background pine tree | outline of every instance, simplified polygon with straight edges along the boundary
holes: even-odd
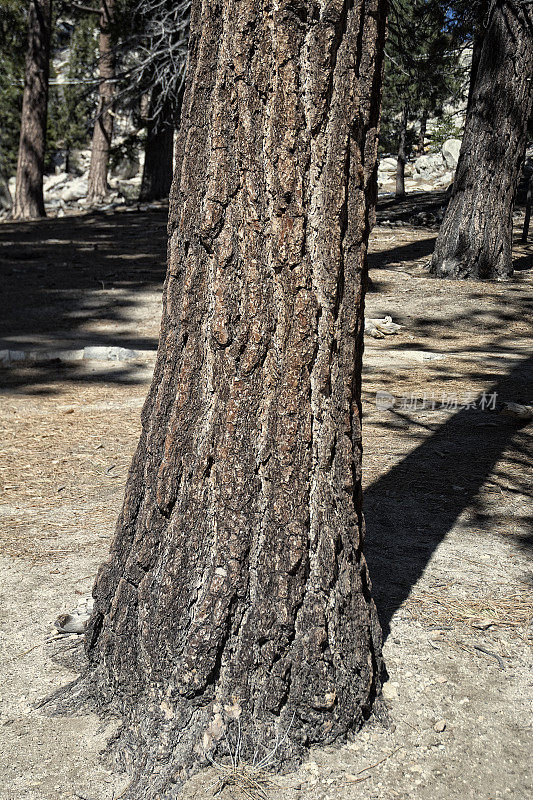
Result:
[[[402,132],[402,110],[407,109],[406,120],[405,142],[406,156],[411,155],[416,143],[421,151],[419,141],[420,127],[424,127],[428,118],[443,118],[446,105],[463,99],[469,69],[461,60],[462,50],[469,40],[464,24],[459,27],[457,13],[453,15],[448,4],[431,0],[407,0],[393,5],[389,22],[389,32],[386,48],[380,147],[382,153],[397,154]]]
[[[0,178],[6,180],[14,174],[16,169],[20,129],[20,123],[24,77],[24,62],[26,43],[26,4],[18,0],[3,0],[0,18]]]
[[[76,166],[72,159],[72,150],[89,146],[92,121],[96,104],[96,91],[95,74],[97,62],[97,48],[95,18],[91,15],[82,16],[70,23],[58,21],[55,26],[54,50],[63,50],[66,57],[61,76],[56,68],[51,72],[54,80],[50,90],[48,128],[47,168],[52,170],[57,156],[63,156],[65,160],[65,170],[69,171]]]

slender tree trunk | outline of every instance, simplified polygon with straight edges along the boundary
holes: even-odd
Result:
[[[515,4],[509,0],[498,0],[492,9],[481,52],[451,197],[437,241],[430,270],[440,277],[505,279],[512,275],[512,213],[515,194],[525,147],[527,125],[533,102],[533,6]]]
[[[420,120],[420,124],[418,140],[418,151],[419,155],[423,155],[425,152],[425,142],[427,127],[427,122],[428,114],[427,109],[423,109],[422,114]]]
[[[115,76],[115,59],[113,49],[112,34],[111,27],[113,23],[114,9],[114,0],[101,0],[100,13],[99,56],[99,96],[97,112],[93,133],[87,197],[89,202],[101,202],[108,193],[108,185],[107,181],[109,154],[113,132],[113,116],[111,107],[114,93],[113,80]]]
[[[406,140],[408,116],[408,109],[405,105],[402,109],[399,136],[399,141],[397,157],[396,186],[395,195],[397,199],[401,199],[405,197],[405,174],[406,152]]]
[[[525,213],[521,242],[526,245],[528,238],[531,214],[531,210],[533,203],[533,171],[529,179],[526,200]]]
[[[338,3],[318,18],[312,0],[258,6],[250,0],[225,0],[223,5],[193,2],[188,75],[177,148],[169,224],[169,259],[160,342],[152,386],[143,411],[143,433],[131,469],[109,561],[101,567],[94,587],[95,609],[87,634],[91,682],[101,699],[118,707],[126,723],[119,741],[135,774],[129,798],[175,798],[176,785],[211,758],[226,759],[239,729],[240,758],[250,761],[262,745],[272,749],[277,738],[276,760],[289,766],[312,744],[335,742],[362,723],[381,687],[380,633],[362,549],[364,528],[361,506],[361,365],[363,342],[363,291],[370,220],[377,193],[377,142],[385,13],[383,0]]]
[[[17,219],[27,219],[44,217],[43,179],[46,137],[52,4],[51,0],[30,0],[28,16],[28,32],[24,90],[21,120],[21,125],[13,216]]]
[[[11,193],[9,189],[9,184],[5,177],[0,173],[0,211],[12,211],[12,200]]]
[[[164,106],[161,114],[154,118],[150,115],[153,113],[153,103],[151,103],[150,114],[147,125],[147,134],[145,150],[145,156],[140,195],[140,199],[145,201],[168,198],[173,174],[174,132],[174,127],[171,110],[168,105]]]

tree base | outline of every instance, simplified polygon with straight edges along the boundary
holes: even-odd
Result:
[[[304,697],[300,714],[297,702],[283,707],[278,715],[264,710],[270,698],[263,698],[259,706],[255,697],[251,703],[234,696],[224,699],[213,699],[213,695],[221,696],[220,687],[209,686],[204,693],[195,697],[173,698],[170,689],[152,685],[138,697],[117,697],[113,692],[104,671],[93,663],[81,682],[86,703],[103,716],[119,717],[124,721],[121,729],[109,744],[107,755],[118,767],[131,775],[133,779],[123,800],[175,800],[177,791],[192,775],[213,765],[221,775],[236,765],[248,775],[284,773],[298,768],[308,753],[310,747],[345,743],[350,736],[357,732],[372,714],[383,720],[387,714],[379,698],[385,673],[378,641],[371,645],[373,667],[367,683],[358,689],[359,702],[347,709],[337,697],[317,698],[315,708],[309,708]],[[354,686],[362,678],[357,673],[353,677]]]
[[[110,192],[108,188],[105,192],[93,192],[87,195],[86,199],[87,205],[95,205],[104,203],[110,200]]]
[[[101,755],[108,768],[126,773],[131,779],[126,790],[121,796],[122,800],[176,800],[176,793],[192,776],[205,769],[213,768],[222,783],[239,786],[238,780],[251,786],[268,785],[270,776],[296,771],[309,754],[309,745],[304,744],[306,736],[293,737],[296,715],[288,716],[284,725],[260,722],[247,716],[245,709],[237,705],[184,710],[181,720],[183,728],[176,727],[175,721],[164,726],[153,708],[146,707],[144,713],[139,711],[133,716],[122,708],[123,724],[110,739]],[[94,712],[104,721],[116,720],[121,714],[116,702],[104,700],[92,672],[88,671],[85,675],[54,693],[46,702],[48,713],[66,715]],[[388,709],[380,698],[375,698],[371,709],[344,736],[311,743],[325,746],[334,744],[341,746],[352,740],[367,719],[374,718],[386,728],[390,725]],[[216,740],[216,746],[208,754],[198,743],[206,740],[206,729]]]
[[[187,80],[169,216],[169,258],[157,362],[109,560],[100,569],[94,588],[95,609],[86,639],[95,692],[121,715],[120,759],[135,776],[128,797],[148,800],[175,797],[175,789],[193,773],[215,761],[276,762],[278,770],[297,766],[309,748],[341,742],[364,723],[382,686],[381,634],[363,551],[361,390],[360,381],[363,345],[365,258],[377,186],[375,178],[385,4],[374,0],[360,8],[347,3],[330,10],[318,24],[312,3],[297,9],[274,6],[262,13],[246,0],[231,1],[219,8],[209,4],[193,7]]]
[[[472,264],[465,260],[453,257],[440,259],[434,256],[430,266],[430,273],[436,277],[443,278],[465,280],[487,280],[506,281],[511,279],[513,275],[512,266],[499,272],[494,269],[480,269],[478,264]]]
[[[46,218],[46,213],[44,209],[36,208],[24,208],[15,210],[12,215],[12,219],[16,221],[28,221]]]

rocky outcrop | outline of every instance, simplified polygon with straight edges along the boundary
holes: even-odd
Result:
[[[441,153],[435,153],[433,154],[423,155],[417,158],[414,163],[414,177],[418,179],[427,180],[436,178],[444,174],[446,170],[446,163]]]
[[[83,178],[74,178],[73,180],[69,180],[61,191],[60,195],[60,199],[66,202],[74,200],[80,200],[86,197],[88,185],[87,179],[82,177]]]
[[[405,164],[405,185],[407,191],[439,189],[445,188],[453,182],[454,174],[458,159],[461,143],[459,139],[449,139],[443,145],[440,151],[421,156]],[[378,169],[378,186],[383,192],[394,191],[397,161],[396,157],[388,156],[380,161]]]

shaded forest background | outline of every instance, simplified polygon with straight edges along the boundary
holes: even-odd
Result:
[[[104,0],[100,5],[87,3],[52,3],[50,61],[44,165],[44,196],[47,214],[63,216],[66,204],[120,203],[166,198],[171,184],[173,135],[178,127],[187,52],[189,1],[159,3],[149,0]],[[452,182],[482,37],[486,29],[489,5],[484,2],[466,3],[462,0],[398,0],[391,5],[386,48],[380,142],[380,189],[404,197],[406,176],[414,188],[447,188]],[[40,1],[4,0],[0,20],[0,211],[4,217],[11,214],[15,187],[28,39],[28,13]],[[527,160],[518,198],[524,203],[531,166]],[[98,130],[106,128],[108,141],[103,149],[98,145]],[[531,124],[528,133],[528,147],[531,140]],[[96,160],[100,178],[95,178]]]

